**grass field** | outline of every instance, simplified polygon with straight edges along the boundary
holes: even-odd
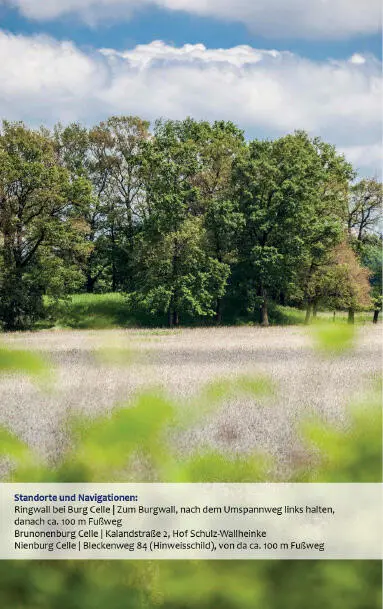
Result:
[[[307,452],[299,432],[302,419],[314,416],[337,426],[347,425],[347,415],[350,398],[365,390],[380,375],[380,327],[371,324],[359,328],[356,349],[333,359],[322,356],[313,348],[313,340],[309,329],[297,326],[264,328],[254,327],[230,327],[171,330],[46,330],[39,332],[3,335],[3,343],[15,348],[25,348],[39,352],[51,363],[53,386],[45,392],[25,376],[3,375],[0,381],[0,422],[45,456],[55,459],[66,446],[65,419],[72,412],[82,412],[91,416],[108,411],[117,403],[127,399],[140,389],[149,385],[163,388],[178,399],[181,408],[190,409],[190,398],[211,380],[259,374],[266,375],[275,385],[274,394],[257,400],[241,395],[229,397],[217,411],[206,415],[182,433],[173,434],[168,440],[182,458],[193,450],[216,449],[225,453],[242,454],[256,451],[272,455],[276,464],[269,479],[279,476],[283,480],[296,467],[307,461]],[[103,347],[123,348],[127,360],[117,362],[107,358]],[[198,409],[198,402],[192,407]]]
[[[73,295],[68,302],[60,304],[54,314],[51,322],[42,322],[39,327],[48,327],[82,329],[97,329],[166,326],[166,317],[155,317],[133,311],[129,305],[127,298],[119,293],[108,293],[106,294],[81,294]],[[305,311],[296,308],[277,305],[270,309],[270,321],[272,325],[299,325],[304,323],[305,317]],[[356,313],[356,323],[371,323],[373,312]],[[333,312],[327,311],[321,311],[317,314],[319,319],[333,319]],[[339,310],[336,314],[336,320],[347,321],[347,313]],[[247,325],[252,322],[238,319],[234,323]],[[199,320],[203,323],[212,325],[214,322],[207,320]],[[190,321],[186,319],[184,324],[189,325]],[[193,325],[198,325],[198,321],[194,321]],[[49,300],[45,302],[49,307]]]

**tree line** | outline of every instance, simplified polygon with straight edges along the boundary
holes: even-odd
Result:
[[[268,325],[270,307],[277,303],[306,308],[306,322],[322,307],[347,310],[351,322],[357,309],[374,309],[376,322],[381,306],[381,256],[380,213],[382,186],[375,178],[358,180],[355,171],[335,147],[300,130],[275,140],[247,141],[243,132],[231,122],[157,120],[153,126],[138,117],[111,117],[90,129],[77,123],[33,130],[22,123],[4,122],[0,133],[0,322],[5,329],[25,329],[44,316],[44,297],[58,300],[77,292],[125,292],[129,307],[165,318],[170,326],[178,325],[184,318],[225,320],[243,317]]]

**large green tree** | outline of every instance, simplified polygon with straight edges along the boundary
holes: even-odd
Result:
[[[320,170],[317,183],[317,196],[313,201],[315,213],[308,231],[305,236],[307,254],[298,277],[298,290],[302,292],[303,299],[306,306],[306,323],[310,321],[311,314],[316,315],[319,302],[321,298],[318,292],[312,292],[313,279],[322,273],[322,269],[326,270],[332,263],[334,249],[345,240],[345,224],[347,220],[347,210],[349,191],[349,184],[355,175],[353,168],[342,155],[338,153],[335,147],[315,137],[312,141],[312,145],[316,152]]]
[[[53,139],[59,163],[68,171],[72,179],[85,178],[92,186],[92,191],[86,205],[82,205],[82,216],[88,228],[86,236],[89,252],[84,270],[85,274],[85,290],[93,293],[96,284],[103,276],[107,278],[107,284],[109,285],[110,270],[109,249],[109,240],[107,236],[107,205],[104,197],[110,173],[110,165],[105,158],[105,149],[108,143],[108,139],[93,131],[90,133],[88,129],[77,123],[73,123],[64,127],[60,124],[56,125],[53,132]]]
[[[247,158],[238,164],[234,175],[241,210],[245,218],[245,228],[241,237],[239,269],[246,287],[248,301],[252,306],[260,305],[262,325],[268,325],[268,306],[270,298],[277,298],[283,293],[306,298],[305,281],[302,277],[302,269],[309,276],[326,251],[341,239],[342,218],[345,212],[347,185],[352,169],[336,152],[334,148],[323,144],[319,139],[311,140],[305,132],[297,132],[274,141],[255,141],[250,144]]]
[[[210,255],[220,263],[224,263],[231,269],[236,262],[238,257],[237,239],[243,227],[244,219],[240,211],[232,177],[233,167],[246,152],[246,145],[243,132],[230,122],[217,121],[211,124],[205,122],[196,124],[196,130],[199,135],[197,142],[199,147],[202,161],[200,169],[196,176],[195,180],[199,190],[199,197],[204,214],[204,223],[207,233],[207,245]],[[217,323],[221,322],[225,304],[223,297],[218,297],[215,306],[215,316]],[[231,271],[228,277],[228,284],[231,284]]]
[[[92,196],[84,213],[84,218],[89,226],[88,239],[91,251],[87,264],[85,289],[91,293],[96,289],[107,289],[113,291],[124,289],[130,292],[133,288],[134,274],[133,262],[136,233],[139,229],[145,209],[145,192],[143,188],[142,165],[141,155],[145,143],[149,136],[149,124],[135,116],[111,117],[88,130],[80,125],[72,124],[64,128],[59,125],[55,129],[54,138],[60,161],[74,176],[84,176],[92,185]]]
[[[146,143],[149,139],[149,123],[137,117],[129,116],[114,117],[101,123],[91,131],[90,135],[95,161],[93,165],[93,182],[97,181],[99,190],[103,186],[103,192],[96,194],[104,203],[104,234],[109,247],[111,286],[112,291],[123,290],[130,292],[135,289],[135,271],[134,266],[136,238],[146,214],[146,196],[143,169],[143,155]]]
[[[153,138],[147,144],[144,158],[143,169],[146,180],[146,216],[143,222],[137,261],[138,285],[137,296],[148,310],[167,313],[169,325],[178,325],[181,313],[204,316],[213,316],[217,301],[223,296],[229,272],[228,265],[216,257],[209,249],[207,230],[204,223],[206,201],[201,192],[201,183],[204,166],[204,159],[201,153],[201,139],[205,138],[206,125],[188,119],[184,121],[160,121],[156,123]]]
[[[58,163],[56,151],[51,139],[43,132],[32,131],[22,124],[4,122],[0,135],[0,320],[6,329],[15,329],[28,327],[43,314],[42,298],[44,293],[59,296],[79,287],[83,278],[81,268],[87,253],[85,237],[87,230],[82,213],[88,202],[91,187],[83,177],[71,179],[70,173]]]

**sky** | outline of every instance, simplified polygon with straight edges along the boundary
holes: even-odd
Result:
[[[248,138],[274,138],[301,128],[336,145],[354,165],[361,176],[380,176],[382,147],[382,81],[381,0],[0,0],[0,118],[23,121],[33,126],[79,121],[92,125],[113,114],[134,114],[150,120],[160,117],[231,120],[244,129]]]

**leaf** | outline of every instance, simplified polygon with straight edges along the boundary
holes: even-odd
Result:
[[[319,323],[314,325],[311,330],[315,345],[318,350],[323,353],[331,356],[340,355],[352,348],[354,344],[355,334],[355,325],[330,322],[331,323]]]
[[[41,377],[47,375],[49,372],[49,368],[46,362],[42,358],[35,354],[25,350],[15,350],[4,347],[0,347],[0,372],[10,372],[15,373],[20,372],[35,376]]]

